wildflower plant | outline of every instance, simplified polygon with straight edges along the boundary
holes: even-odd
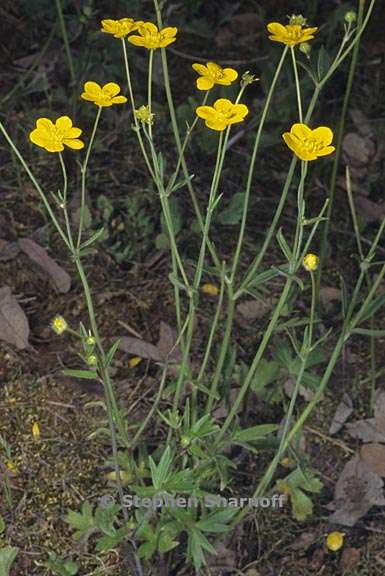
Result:
[[[324,225],[329,202],[327,198],[317,215],[307,212],[308,177],[314,162],[332,162],[342,143],[324,117],[317,120],[321,125],[315,128],[313,117],[322,89],[357,46],[371,16],[375,0],[369,2],[365,13],[356,21],[349,17],[338,49],[327,70],[314,69],[310,60],[301,66],[314,86],[309,103],[304,100],[298,64],[298,46],[316,41],[322,30],[308,25],[303,16],[291,15],[288,24],[273,22],[266,27],[274,50],[282,51],[257,123],[243,190],[239,228],[232,258],[224,258],[211,236],[216,213],[221,203],[224,165],[232,149],[228,147],[231,132],[257,116],[253,107],[246,104],[248,91],[258,86],[252,73],[222,67],[211,61],[193,65],[197,90],[204,92],[202,104],[196,107],[194,120],[187,128],[178,126],[167,62],[167,48],[177,40],[177,28],[163,25],[158,0],[154,0],[157,24],[127,17],[101,21],[102,33],[121,44],[125,87],[108,80],[103,86],[89,79],[79,98],[98,107],[91,133],[74,126],[67,115],[55,121],[40,117],[29,137],[36,146],[56,155],[63,182],[52,203],[1,122],[0,130],[40,195],[52,222],[70,254],[80,277],[88,310],[89,327],[81,325],[77,334],[81,340],[83,368],[66,372],[81,378],[97,378],[104,387],[114,471],[108,476],[116,485],[118,505],[110,509],[83,505],[82,513],[70,512],[67,521],[76,528],[81,514],[87,517],[86,529],[107,530],[109,540],[102,536],[98,550],[109,550],[123,541],[130,543],[132,560],[138,574],[144,573],[141,564],[160,554],[170,553],[185,541],[187,560],[200,570],[208,553],[214,553],[213,541],[216,534],[229,532],[247,513],[247,509],[162,508],[146,513],[141,507],[131,517],[124,505],[123,483],[139,496],[172,495],[199,497],[227,489],[234,469],[228,450],[236,444],[252,454],[264,443],[276,446],[269,463],[249,495],[256,498],[269,492],[279,463],[297,461],[299,453],[292,447],[302,427],[319,402],[347,340],[360,330],[378,301],[377,290],[385,274],[384,264],[365,295],[361,295],[367,273],[372,266],[385,225],[384,219],[367,253],[360,252],[361,268],[350,301],[346,303],[341,327],[310,400],[299,405],[299,390],[309,379],[309,368],[329,334],[318,333],[317,278],[323,259],[313,252],[319,228]],[[170,250],[170,280],[173,287],[178,335],[174,348],[180,347],[181,361],[170,371],[171,352],[159,368],[159,387],[150,410],[141,422],[129,425],[117,401],[109,369],[119,345],[118,340],[107,351],[98,326],[92,295],[83,263],[87,250],[98,242],[103,231],[85,239],[84,228],[88,167],[102,111],[117,104],[130,107],[134,133],[148,176],[158,193]],[[253,182],[263,132],[284,67],[291,66],[298,104],[283,129],[281,143],[293,151],[280,198],[261,244],[245,270],[240,271]],[[258,395],[267,384],[261,374],[267,354],[278,331],[287,335],[288,349],[295,359],[294,385],[279,436],[273,437],[280,425],[261,423],[242,429],[239,413],[251,391]],[[272,280],[279,282],[279,291],[262,335],[249,361],[240,368],[233,354],[234,320],[237,303],[246,295],[259,297]],[[201,119],[201,128],[216,134],[217,150],[205,206],[198,200],[193,176],[188,167],[188,152]],[[176,157],[165,169],[164,153],[155,135],[159,124],[152,111],[153,51],[159,49]],[[194,265],[184,257],[178,241],[172,210],[172,198],[187,191],[200,235]],[[285,488],[291,496],[296,517],[303,519],[311,512],[311,498],[302,492],[318,493],[322,487],[320,481],[302,463],[277,485]],[[68,214],[68,176],[63,152],[65,145],[81,156],[81,202],[79,222],[74,226]],[[138,47],[148,49],[147,101],[138,105],[129,65]],[[193,349],[198,307],[208,295],[215,308],[201,356]],[[291,190],[296,189],[296,224],[292,235],[278,226]],[[158,448],[149,454],[150,448],[145,446],[144,433],[157,417],[164,430]],[[233,380],[239,382],[225,418],[220,421],[215,412]],[[284,316],[296,297],[302,300],[307,314],[302,318]],[[223,90],[237,82],[241,78],[235,100],[216,96],[217,85]],[[265,258],[274,244],[280,248],[281,260],[276,266],[268,266]],[[58,335],[69,329],[64,318],[57,316],[51,326]],[[140,363],[139,356],[128,361],[132,369]],[[161,408],[164,395],[169,399],[168,410]],[[309,302],[305,293],[309,283],[311,288]],[[207,283],[207,271],[213,280]]]

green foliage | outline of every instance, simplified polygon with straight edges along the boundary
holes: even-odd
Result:
[[[293,516],[299,521],[303,521],[308,517],[312,515],[313,509],[313,504],[311,498],[304,492],[319,493],[323,486],[322,482],[315,476],[315,471],[308,469],[305,470],[298,467],[293,471],[284,479],[278,480],[276,485],[278,490],[282,493],[287,494],[290,498]]]
[[[54,576],[75,576],[79,571],[79,565],[75,562],[71,560],[65,560],[59,557],[53,552],[49,552],[49,559],[45,564],[47,568],[51,571]]]
[[[19,548],[10,546],[7,546],[0,549],[0,576],[10,576],[10,571],[19,551]]]

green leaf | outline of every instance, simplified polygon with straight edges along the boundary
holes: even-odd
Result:
[[[93,506],[86,500],[82,505],[80,512],[73,511],[69,511],[64,519],[72,528],[76,530],[73,536],[75,540],[80,540],[89,536],[90,532],[95,528],[95,523],[93,515]]]
[[[127,527],[123,526],[112,535],[110,536],[106,535],[99,538],[96,543],[96,550],[100,552],[106,552],[117,547],[121,542],[126,540],[129,531]]]
[[[173,227],[175,237],[182,229],[183,225],[183,219],[181,207],[181,203],[179,197],[174,196],[169,199],[168,204]],[[163,233],[168,237],[167,227],[165,218],[163,214],[161,216],[161,224]]]
[[[12,565],[20,549],[16,547],[7,546],[0,549],[0,576],[9,576]]]
[[[321,47],[318,54],[317,67],[317,71],[319,80],[323,80],[321,79],[326,75],[330,68],[331,64],[331,59],[329,55],[324,46],[321,46]]]
[[[238,192],[233,195],[227,207],[216,216],[216,221],[224,225],[235,225],[241,220],[245,198],[245,192]]]
[[[254,440],[258,440],[274,432],[279,429],[279,425],[275,424],[265,424],[259,425],[236,431],[232,436],[232,440],[235,442],[250,442]]]
[[[105,230],[106,229],[102,228],[97,231],[89,238],[81,244],[80,249],[82,250],[90,246],[103,236]]]
[[[110,366],[111,363],[115,354],[119,347],[120,341],[120,339],[114,342],[114,343],[108,351],[106,355],[105,361],[105,365],[106,367]]]
[[[167,446],[159,462],[158,467],[155,463],[151,456],[149,460],[151,471],[153,485],[156,490],[161,490],[169,475],[172,462],[172,456],[170,446]]]
[[[96,372],[94,371],[84,370],[70,369],[66,369],[61,372],[65,375],[77,378],[84,379],[94,380],[98,377]]]
[[[372,301],[366,308],[363,315],[360,318],[360,323],[361,323],[371,318],[385,303],[385,292],[384,292]]]
[[[295,518],[299,521],[304,521],[308,517],[312,515],[313,509],[313,504],[311,500],[303,491],[296,487],[291,493],[291,502],[293,514]]]
[[[0,514],[0,534],[4,532],[5,530],[5,526],[6,528],[5,522],[2,516]]]
[[[354,328],[352,332],[360,335],[372,337],[384,337],[385,335],[385,330],[366,329],[360,328]]]
[[[204,535],[198,530],[194,529],[188,533],[188,556],[192,561],[196,570],[200,570],[202,565],[206,564],[204,555],[204,551],[208,552],[215,555],[217,554],[215,550]]]
[[[157,548],[157,545],[155,537],[152,541],[144,543],[139,547],[137,552],[139,558],[143,558],[147,560],[150,559],[152,555],[156,552]]]
[[[262,359],[259,364],[252,381],[251,386],[251,390],[255,393],[259,393],[268,385],[276,380],[279,376],[281,369],[280,365],[275,361],[269,361],[265,359]]]
[[[96,527],[100,529],[105,535],[113,537],[115,536],[117,531],[113,525],[116,520],[116,513],[120,510],[120,506],[117,504],[108,508],[98,507],[95,512],[95,523]]]
[[[173,539],[173,536],[169,531],[164,529],[161,533],[159,538],[158,545],[158,549],[160,553],[164,553],[168,552],[174,548],[179,545],[179,542]]]
[[[280,228],[277,233],[276,236],[279,245],[284,255],[288,261],[289,263],[292,259],[292,252],[287,242],[284,237],[282,230],[282,228]]]
[[[227,532],[230,528],[228,524],[238,512],[238,508],[234,507],[230,507],[219,511],[215,512],[207,517],[199,521],[196,526],[200,530],[205,532],[218,533],[223,533]]]

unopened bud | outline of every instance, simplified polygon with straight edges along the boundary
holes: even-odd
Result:
[[[355,11],[351,10],[351,11],[346,12],[344,18],[345,22],[346,22],[349,24],[356,22],[357,18],[357,14]]]

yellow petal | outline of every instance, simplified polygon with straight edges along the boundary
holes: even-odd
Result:
[[[143,37],[142,36],[132,35],[127,38],[128,42],[136,46],[144,47],[145,45],[145,41]]]
[[[80,140],[74,139],[65,139],[63,142],[65,145],[72,149],[78,150],[83,148],[84,147],[84,143]]]
[[[333,153],[335,151],[335,147],[333,146],[328,146],[319,151],[317,151],[317,156],[326,156]]]
[[[215,115],[215,110],[210,106],[200,106],[196,108],[196,113],[200,118],[205,119],[209,118]]]
[[[315,128],[312,132],[312,136],[318,140],[318,141],[323,143],[325,146],[329,146],[331,143],[333,139],[333,133],[331,129],[327,127],[322,127]]]
[[[198,73],[202,75],[207,75],[208,70],[207,70],[206,66],[203,65],[198,63],[194,63],[193,65],[192,63],[192,68]]]
[[[127,102],[127,98],[125,96],[119,95],[121,96],[117,96],[113,97],[112,102],[115,104],[122,104]]]
[[[102,89],[100,85],[98,83],[91,81],[87,81],[84,85],[84,92],[85,92],[94,97],[96,97],[100,95]]]
[[[70,129],[72,128],[72,120],[67,116],[62,116],[57,119],[56,124],[56,128],[60,130],[61,131],[66,132]]]
[[[69,132],[66,132],[66,138],[71,138],[69,139],[77,138],[82,134],[82,130],[81,129],[76,127],[72,127],[72,128],[67,131]]]
[[[169,38],[165,38],[160,41],[158,46],[162,48],[164,48],[168,46],[177,40],[176,39],[175,37],[171,37]]]
[[[286,37],[287,34],[286,29],[283,25],[277,22],[272,22],[267,25],[267,30],[272,34],[276,36]]]
[[[196,83],[199,90],[210,90],[214,85],[214,81],[208,77],[202,76],[198,78]]]
[[[219,112],[226,113],[230,112],[233,106],[232,102],[229,100],[224,98],[220,98],[215,101],[214,106],[215,110]]]
[[[222,67],[217,64],[213,62],[208,62],[207,64],[207,68],[209,72],[215,75],[216,74],[219,72],[222,72]]]
[[[102,89],[103,95],[114,96],[116,96],[120,91],[120,86],[116,83],[112,82],[108,82],[110,83],[105,84]]]
[[[231,68],[224,68],[223,71],[225,75],[226,79],[232,82],[236,80],[238,76],[238,72],[235,70]]]
[[[293,124],[290,131],[291,135],[295,136],[301,140],[303,140],[310,137],[312,133],[312,131],[309,127],[302,123],[297,123]]]
[[[36,121],[36,126],[38,130],[46,131],[47,133],[51,133],[54,129],[54,125],[52,121],[50,119],[46,118],[41,118]]]
[[[249,112],[249,110],[247,106],[243,104],[235,104],[233,108],[233,113],[242,118],[244,118]]]
[[[205,123],[208,128],[218,131],[222,131],[225,130],[228,125],[226,121],[222,119],[218,119],[217,117],[213,117],[206,120]]]
[[[161,30],[161,32],[162,36],[164,37],[171,38],[176,36],[178,29],[175,27],[167,27]]]
[[[139,32],[142,33],[147,31],[148,32],[151,34],[156,34],[159,32],[158,28],[154,23],[150,22],[146,22],[141,26],[139,28]]]

